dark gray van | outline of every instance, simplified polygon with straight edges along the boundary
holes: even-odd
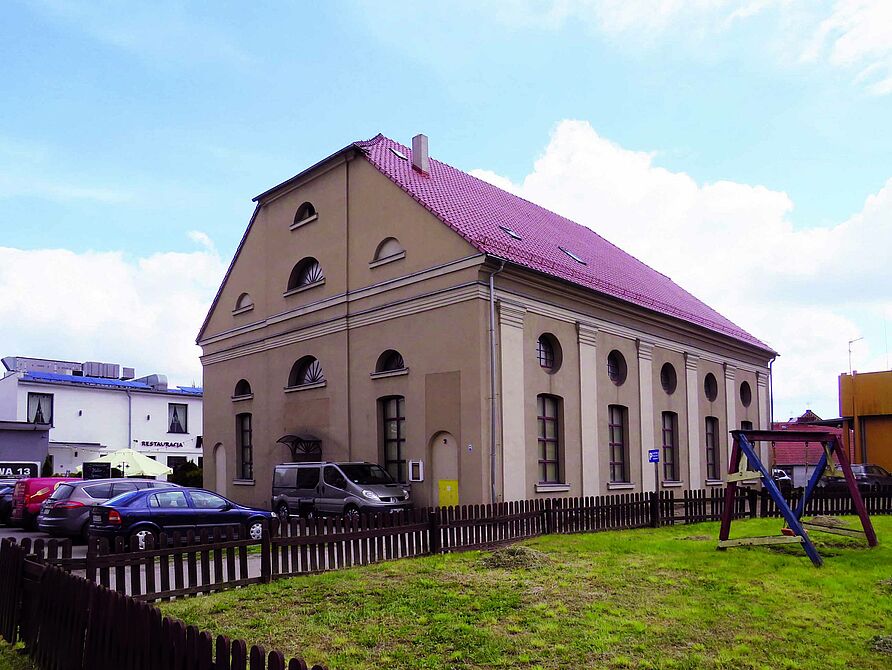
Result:
[[[380,466],[365,462],[307,462],[282,464],[274,467],[271,508],[283,522],[293,515],[309,517],[314,514],[356,516],[362,513],[390,512],[412,508],[408,487],[398,483]]]

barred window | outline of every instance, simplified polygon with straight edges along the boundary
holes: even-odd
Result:
[[[561,453],[560,398],[548,395],[537,395],[538,448],[539,483],[561,483]]]
[[[709,416],[705,418],[706,438],[707,479],[714,480],[718,480],[720,471],[719,463],[718,435],[719,431],[718,418]]]
[[[677,414],[673,412],[662,412],[662,441],[663,463],[663,473],[664,481],[669,481],[674,482],[679,480],[678,447],[678,423]]]
[[[385,470],[392,476],[395,481],[404,482],[408,481],[405,448],[406,439],[405,434],[405,398],[401,396],[393,396],[379,399],[379,408],[381,419],[381,449]]]
[[[239,457],[239,466],[238,475],[239,479],[249,480],[253,479],[253,454],[252,431],[252,416],[249,412],[236,415],[236,441]]]
[[[618,405],[609,405],[608,410],[608,425],[609,435],[608,439],[609,453],[610,483],[626,483],[630,482],[628,466],[627,421],[627,407]]]

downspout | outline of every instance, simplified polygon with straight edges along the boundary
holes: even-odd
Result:
[[[132,448],[132,398],[131,393],[129,389],[125,389],[125,392],[128,398],[128,442],[125,448]]]
[[[491,424],[490,429],[490,467],[491,489],[491,501],[494,505],[497,501],[496,480],[496,447],[497,443],[496,434],[497,427],[496,384],[496,355],[495,332],[495,301],[494,276],[504,271],[506,260],[501,260],[499,269],[490,273],[489,280],[490,323],[489,327],[490,361],[490,390],[491,394],[490,403]]]

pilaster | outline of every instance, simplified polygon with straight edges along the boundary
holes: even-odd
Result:
[[[756,391],[757,395],[758,419],[757,425],[759,429],[766,430],[771,429],[769,411],[769,383],[768,374],[760,371],[757,375]],[[768,466],[769,447],[766,443],[762,442],[758,444],[760,459]]]
[[[692,489],[702,487],[704,481],[701,472],[701,462],[702,450],[700,444],[700,422],[699,399],[700,386],[698,375],[699,357],[693,354],[685,353],[685,362],[687,405],[688,441],[689,485]]]
[[[520,500],[527,498],[526,447],[524,405],[524,319],[526,311],[523,307],[501,301],[499,305],[501,398],[503,501]]]
[[[654,474],[654,466],[649,461],[647,452],[655,447],[653,396],[653,365],[652,360],[653,344],[639,339],[637,342],[638,352],[640,426],[641,446],[640,451],[642,491],[656,490],[657,484]]]
[[[725,472],[728,464],[733,440],[729,432],[738,429],[736,410],[737,391],[736,388],[736,366],[726,363],[724,364],[725,388],[726,424],[727,428],[725,440],[727,447],[725,451],[726,456],[722,458],[719,473]],[[741,463],[741,469],[748,469],[745,457],[743,457]]]
[[[597,359],[597,330],[592,324],[577,322],[578,343],[579,351],[580,398],[582,489],[582,496],[594,496],[600,493],[600,485],[598,443]]]

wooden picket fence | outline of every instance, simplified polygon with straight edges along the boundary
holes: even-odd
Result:
[[[0,544],[0,633],[10,645],[20,639],[36,666],[42,670],[213,670],[308,670],[308,664],[295,657],[286,663],[283,653],[274,650],[267,653],[261,645],[248,646],[243,640],[233,640],[221,635],[215,637],[174,618],[163,616],[157,607],[117,592],[39,560],[24,547],[7,538]],[[314,665],[311,670],[325,670],[324,666]]]

